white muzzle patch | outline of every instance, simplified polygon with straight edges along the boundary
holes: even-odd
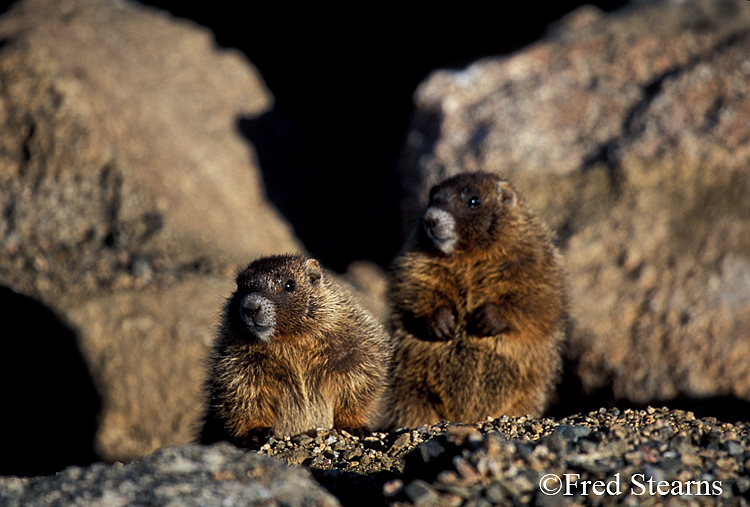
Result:
[[[275,333],[276,325],[275,309],[273,303],[268,299],[256,293],[251,293],[244,297],[240,305],[240,311],[241,317],[250,332],[257,336],[261,340],[266,341],[270,341],[271,336]]]
[[[422,218],[422,223],[428,236],[436,247],[443,253],[448,254],[453,252],[458,242],[459,238],[456,229],[456,225],[454,217],[448,212],[442,209],[434,207],[428,207]]]

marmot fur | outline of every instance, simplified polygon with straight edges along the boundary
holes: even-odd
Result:
[[[283,437],[319,428],[341,428],[365,432],[378,425],[382,414],[388,360],[391,352],[389,338],[373,317],[356,303],[353,297],[314,259],[293,255],[260,258],[238,274],[236,290],[225,305],[220,328],[209,362],[206,390],[208,400],[199,441],[205,443],[227,440],[241,446],[257,445],[258,438],[272,431],[275,436]]]
[[[429,204],[414,237],[392,264],[389,297],[392,306],[390,322],[394,343],[390,416],[392,427],[413,427],[445,420],[470,423],[482,420],[489,416],[542,415],[561,370],[561,349],[566,321],[566,296],[560,258],[550,231],[534,214],[510,183],[496,175],[485,173],[467,173],[450,178],[431,189]]]

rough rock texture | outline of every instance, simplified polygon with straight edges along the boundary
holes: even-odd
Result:
[[[55,476],[27,478],[0,477],[0,505],[9,507],[56,506],[109,506],[132,505],[206,506],[211,505],[236,506],[309,506],[332,507],[340,505],[338,501],[312,480],[308,473],[300,469],[288,467],[279,461],[239,450],[229,444],[224,443],[208,447],[193,445],[165,448],[132,463],[111,465],[99,463],[86,467],[70,467]]]
[[[69,306],[68,317],[77,329],[87,329],[80,342],[81,352],[87,359],[93,379],[101,379],[98,385],[102,406],[96,448],[103,459],[112,460],[138,456],[153,449],[176,442],[190,442],[195,434],[200,410],[205,355],[213,338],[213,321],[222,302],[218,295],[225,292],[227,283],[207,277],[187,279],[181,283],[156,289],[147,288],[135,293],[115,293],[102,296],[96,300]],[[115,348],[111,340],[87,339],[90,335],[128,341]]]
[[[85,365],[101,400],[102,413],[96,436],[96,449],[104,459],[130,459],[167,444],[190,441],[197,409],[202,358],[213,335],[216,318],[235,268],[261,254],[300,249],[287,224],[266,201],[253,150],[238,131],[238,119],[260,114],[272,107],[272,97],[251,65],[238,52],[217,50],[208,31],[134,3],[111,0],[21,0],[0,21],[0,176],[0,284],[42,303],[58,317],[59,325],[36,337],[36,347],[7,361],[35,369],[68,331],[84,354]],[[16,382],[14,388],[19,405],[4,437],[12,440],[29,427],[28,414],[35,412],[46,391],[42,383]],[[25,336],[27,316],[10,306],[8,327]],[[9,357],[15,346],[4,339],[0,356]],[[35,378],[55,382],[45,371],[35,371]]]
[[[743,401],[729,410],[746,409],[750,396],[750,363],[744,360],[750,350],[750,201],[744,198],[750,191],[750,2],[708,1],[639,3],[613,15],[603,16],[593,8],[582,8],[561,21],[543,40],[509,57],[483,60],[457,72],[439,71],[426,80],[415,93],[416,114],[402,157],[405,229],[409,229],[433,182],[466,169],[496,171],[511,178],[558,233],[568,267],[573,316],[568,383],[564,384],[561,410],[572,410],[580,392],[599,402],[643,403],[685,400],[710,404],[716,397]]]
[[[264,200],[258,169],[251,149],[237,130],[238,117],[266,112],[273,100],[253,68],[239,53],[215,49],[209,32],[156,11],[113,0],[76,0],[64,2],[27,0],[16,5],[2,20],[0,35],[5,41],[1,60],[3,129],[7,134],[2,139],[3,271],[33,263],[37,282],[27,289],[46,294],[61,284],[79,291],[116,284],[117,279],[97,279],[107,273],[113,278],[127,265],[144,279],[152,271],[186,269],[209,253],[224,262],[243,261],[258,255],[298,247],[289,229]]]
[[[165,448],[127,465],[97,463],[87,467],[71,467],[53,476],[28,478],[0,477],[0,505],[223,505],[229,507],[248,505],[279,505],[414,506],[617,505],[748,505],[750,494],[750,427],[747,422],[728,423],[711,418],[697,418],[689,411],[648,408],[644,410],[603,409],[560,419],[501,418],[470,425],[444,423],[358,438],[342,431],[319,431],[265,443],[258,453],[221,444],[205,447],[193,445]],[[337,500],[314,484],[307,472],[283,464],[305,467]]]
[[[750,483],[748,466],[750,455],[750,429],[746,423],[722,423],[712,419],[696,419],[693,413],[651,408],[641,411],[611,409],[573,416],[558,421],[503,418],[476,426],[454,427],[430,439],[406,456],[403,476],[386,484],[384,490],[392,505],[434,505],[439,506],[498,505],[502,506],[525,505],[747,505]]]
[[[359,505],[368,499],[375,505],[424,505],[458,506],[465,505],[566,505],[576,502],[585,505],[661,505],[666,499],[663,492],[678,487],[685,493],[689,481],[707,481],[709,493],[705,494],[705,484],[696,496],[696,483],[686,501],[696,500],[703,504],[746,505],[750,494],[750,425],[746,422],[727,423],[713,418],[696,418],[692,412],[649,407],[643,410],[602,409],[585,414],[575,414],[561,419],[516,417],[492,419],[472,425],[444,423],[358,437],[336,430],[305,434],[281,440],[271,439],[259,449],[261,453],[279,458],[290,464],[308,466],[315,477],[346,505]],[[571,494],[548,495],[541,490],[540,481],[549,473],[565,479],[566,474],[579,474],[578,484],[570,487]],[[618,494],[584,494],[582,481],[602,481],[606,483],[619,479]],[[560,483],[551,478],[550,488]]]
[[[750,494],[750,426],[745,422],[728,423],[712,418],[696,418],[692,412],[650,408],[642,410],[601,409],[587,414],[576,414],[562,419],[500,418],[472,425],[444,423],[371,436],[363,439],[342,432],[326,431],[279,440],[270,440],[259,452],[278,457],[291,464],[304,464],[323,485],[339,497],[343,505],[360,505],[367,500],[374,505],[438,505],[442,506],[531,505],[663,505],[667,501],[697,505],[747,505]],[[565,479],[564,474],[579,474],[572,478],[570,488],[548,496],[539,483],[549,473]],[[606,485],[614,481],[609,493],[595,494],[583,481],[603,481]],[[549,493],[562,484],[550,476]],[[682,499],[669,498],[680,492],[687,495]]]

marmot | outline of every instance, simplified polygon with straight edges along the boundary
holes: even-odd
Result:
[[[380,423],[390,349],[390,340],[384,330],[315,259],[294,255],[263,257],[253,262],[237,275],[237,289],[226,302],[219,331],[209,361],[206,391],[208,400],[199,441],[206,444],[226,439],[240,446],[255,446],[269,432],[278,437],[288,436],[319,428],[342,428],[365,433]]]
[[[429,202],[416,233],[392,263],[389,290],[394,351],[392,371],[391,427],[412,427],[446,420],[469,423],[503,415],[541,415],[560,375],[562,345],[567,315],[567,301],[559,253],[553,243],[553,234],[531,211],[519,193],[504,179],[489,173],[466,173],[448,179],[431,189]]]

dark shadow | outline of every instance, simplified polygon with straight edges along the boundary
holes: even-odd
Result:
[[[689,411],[694,413],[697,418],[713,417],[720,421],[732,423],[740,421],[750,421],[750,401],[730,395],[696,396],[680,395],[676,397],[667,399],[656,399],[641,403],[637,403],[623,398],[616,397],[611,385],[606,385],[593,391],[585,389],[580,378],[574,372],[576,371],[574,361],[567,359],[561,381],[558,386],[554,401],[545,415],[557,419],[576,414],[584,414],[604,408],[643,410],[650,406],[656,408],[666,407],[670,409]]]
[[[565,353],[563,357],[562,374],[553,397],[552,403],[544,415],[558,419],[581,413],[586,413],[603,408],[610,408],[615,407],[626,408],[617,404],[622,401],[615,398],[611,383],[594,390],[585,388],[580,377],[576,373],[578,369],[578,360],[570,353]],[[573,323],[569,322],[566,335],[570,336],[573,332]]]
[[[0,306],[3,316],[3,338],[0,344],[0,384],[2,388],[3,412],[0,424],[0,475],[36,476],[52,474],[70,465],[86,465],[99,460],[94,448],[94,437],[97,427],[101,401],[79,350],[75,333],[47,307],[6,287],[0,287]]]
[[[682,395],[677,397],[666,400],[659,400],[652,403],[640,405],[635,405],[631,408],[642,409],[649,405],[656,407],[660,407],[664,406],[672,409],[676,409],[693,412],[698,418],[713,417],[722,422],[734,423],[739,421],[744,422],[750,421],[750,401],[741,399],[732,395],[722,395],[699,397]]]
[[[20,0],[0,0],[0,15],[1,15],[8,11],[13,5],[14,4],[18,2]]]
[[[398,477],[396,473],[387,471],[364,475],[350,472],[331,470],[310,469],[311,473],[317,482],[337,498],[343,507],[384,507],[388,504],[383,495],[383,487],[385,483]]]
[[[400,245],[400,237],[393,232],[398,230],[397,187],[392,160],[369,159],[364,147],[341,146],[347,139],[333,130],[329,130],[330,140],[321,147],[322,139],[303,138],[285,115],[276,109],[257,117],[239,119],[238,128],[255,149],[269,199],[293,226],[296,234],[311,254],[336,271],[344,271],[351,260],[368,259],[384,266],[392,259]],[[322,123],[321,129],[333,129],[330,125]],[[331,150],[327,157],[324,150]]]
[[[625,0],[574,1],[521,4],[506,7],[504,16],[488,16],[486,12],[469,7],[462,9],[420,9],[411,13],[382,6],[356,13],[339,13],[315,5],[290,7],[281,3],[254,3],[250,15],[238,15],[236,2],[221,0],[208,3],[180,2],[173,0],[140,0],[145,4],[162,8],[212,29],[220,46],[240,49],[256,67],[274,97],[274,110],[258,118],[238,117],[238,126],[257,153],[269,197],[289,221],[310,253],[338,272],[354,259],[369,259],[385,267],[401,246],[402,238],[398,205],[401,184],[395,169],[412,114],[414,89],[435,69],[461,69],[482,57],[503,55],[528,45],[544,34],[550,24],[581,4],[592,3],[608,11],[626,4]]]

